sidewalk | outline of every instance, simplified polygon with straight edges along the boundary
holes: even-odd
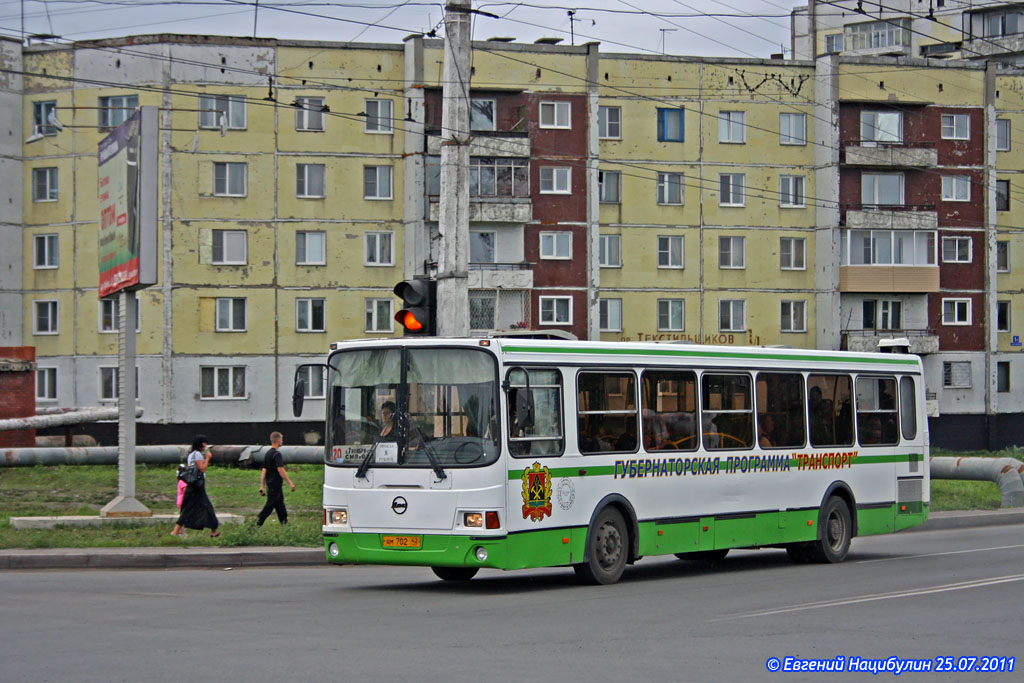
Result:
[[[0,549],[0,570],[15,569],[129,568],[133,569],[206,568],[327,566],[323,548],[277,547],[272,546],[224,548],[202,546],[194,547],[90,548],[26,549]],[[957,511],[932,513],[925,524],[903,533],[998,525],[1024,524],[1024,508],[988,511]]]

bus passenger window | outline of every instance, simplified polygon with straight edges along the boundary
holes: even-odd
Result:
[[[852,379],[846,375],[809,375],[808,380],[808,409],[811,445],[815,447],[852,445],[854,440],[852,404]]]
[[[753,419],[753,403],[751,399],[751,378],[747,375],[736,375],[703,374],[702,379],[702,428],[704,447],[708,450],[723,450],[749,448],[754,444]]]
[[[857,422],[858,440],[863,445],[895,445],[899,441],[896,404],[896,383],[894,378],[857,377]]]
[[[803,375],[797,373],[758,373],[756,384],[756,391],[758,430],[758,444],[763,448],[787,448],[802,447],[806,440]]]
[[[562,454],[564,446],[562,426],[561,375],[556,369],[514,368],[508,371],[507,379],[509,387],[507,394],[508,407],[509,445],[510,453],[516,457],[527,457]],[[533,405],[533,424],[521,425],[517,421],[517,398],[522,394],[525,400],[527,373],[529,381],[529,389]]]
[[[578,435],[580,452],[584,454],[610,452],[634,452],[637,448],[637,413],[634,373],[581,372],[577,378]]]
[[[902,435],[904,439],[911,440],[917,437],[917,421],[916,398],[915,387],[913,377],[900,377],[900,415]]]
[[[648,451],[659,450],[679,451],[684,450],[695,450],[698,446],[697,431],[696,374],[691,371],[645,371],[642,376],[641,386],[643,447]]]

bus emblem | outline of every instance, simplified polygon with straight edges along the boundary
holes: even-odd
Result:
[[[548,467],[535,462],[532,467],[525,470],[522,477],[523,519],[529,518],[536,522],[542,521],[545,515],[552,516],[552,484],[551,473]]]

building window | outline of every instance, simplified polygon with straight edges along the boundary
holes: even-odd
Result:
[[[496,238],[496,233],[492,231],[481,231],[473,230],[469,232],[470,244],[470,255],[469,260],[471,264],[492,264],[496,262],[495,242]]]
[[[721,236],[719,239],[719,250],[720,268],[725,269],[741,269],[745,268],[745,236]]]
[[[732,300],[724,299],[719,301],[719,328],[721,332],[738,332],[745,331],[746,327],[745,318],[745,300],[739,299]]]
[[[33,202],[45,202],[56,201],[58,198],[58,169],[54,167],[33,168]]]
[[[863,300],[862,305],[862,329],[869,330],[897,330],[902,328],[902,302],[898,300]]]
[[[681,205],[684,203],[683,182],[683,174],[679,173],[663,173],[659,172],[657,175],[657,182],[658,204],[663,205]]]
[[[942,324],[949,326],[971,325],[971,317],[972,299],[953,299],[951,298],[942,300]]]
[[[1009,241],[997,241],[997,272],[1010,272],[1010,264]]]
[[[803,208],[806,206],[805,193],[805,177],[802,175],[780,175],[780,206],[794,208]]]
[[[99,331],[102,333],[115,333],[119,332],[119,297],[100,299],[99,318]],[[135,332],[139,333],[141,329],[140,300],[137,296],[135,299],[135,322],[136,320]]]
[[[199,127],[209,129],[246,129],[246,100],[244,96],[226,95],[201,95],[199,99]]]
[[[621,235],[599,235],[599,267],[622,267],[621,250]]]
[[[365,314],[364,331],[374,333],[389,333],[393,331],[393,299],[366,298],[364,308]]]
[[[970,177],[958,175],[956,176],[942,176],[942,201],[950,201],[965,202],[970,201]]]
[[[599,171],[599,198],[600,202],[609,203],[619,203],[621,200],[621,173],[618,171]]]
[[[850,230],[842,232],[840,239],[840,265],[926,265],[933,266],[937,264],[937,236],[935,231],[875,230]]]
[[[38,234],[33,237],[34,251],[33,267],[36,269],[50,269],[59,267],[59,238],[57,234]]]
[[[540,310],[540,324],[547,324],[568,325],[572,324],[572,297],[548,296],[539,296]]]
[[[55,300],[40,300],[33,302],[33,334],[38,335],[56,335],[59,331],[58,319],[59,311],[59,302]]]
[[[247,193],[247,164],[240,162],[214,162],[214,196],[244,197]]]
[[[614,298],[616,299],[599,299],[599,330],[603,332],[618,332],[622,330],[622,299]]]
[[[393,133],[393,101],[389,99],[366,99],[365,104],[366,121],[365,128],[366,133],[381,133],[388,134]]]
[[[296,233],[296,265],[325,265],[325,249],[326,233],[322,231],[300,231]]]
[[[719,114],[719,142],[724,143],[745,143],[745,112],[741,111],[721,111]]]
[[[1010,180],[996,180],[996,211],[1009,211],[1010,207],[1009,197],[1010,193]]]
[[[725,174],[720,174],[720,192],[719,205],[724,206],[741,207],[745,205],[745,174],[737,173],[727,173]]]
[[[540,128],[550,128],[567,129],[571,128],[571,103],[566,101],[561,101],[557,102],[540,102]]]
[[[781,301],[781,332],[796,333],[802,333],[807,331],[806,316],[806,302],[802,300],[786,301]]]
[[[972,260],[972,241],[970,237],[943,237],[942,242],[943,263],[970,263]]]
[[[475,98],[471,100],[470,113],[470,129],[476,131],[492,131],[496,130],[496,101],[491,99],[477,99]]]
[[[325,195],[325,164],[303,164],[301,163],[296,165],[296,187],[297,197],[302,198],[323,198]]]
[[[246,368],[242,366],[215,366],[211,367],[201,367],[201,399],[233,399],[246,398]]]
[[[825,52],[829,54],[837,54],[843,51],[843,33],[825,34]]]
[[[216,298],[216,332],[246,332],[246,298]]]
[[[876,21],[845,25],[845,38],[843,42],[843,49],[848,51],[855,50],[874,49],[910,45],[910,19],[894,19],[886,21]]]
[[[572,239],[572,234],[569,232],[540,232],[540,251],[541,259],[557,259],[566,260],[571,259]]]
[[[369,232],[365,233],[365,256],[364,265],[369,266],[394,266],[393,253],[393,232],[387,231],[385,232]]]
[[[806,249],[806,242],[805,238],[784,237],[780,239],[780,268],[783,270],[806,270],[806,265],[805,255]]]
[[[943,114],[941,117],[941,137],[944,139],[965,140],[969,140],[969,116],[966,114]]]
[[[118,126],[131,116],[138,107],[138,95],[128,95],[126,96],[114,96],[100,97],[98,101],[99,128],[112,128]]]
[[[325,299],[321,298],[298,298],[296,301],[296,331],[301,332],[325,332]]]
[[[1009,392],[1011,388],[1010,381],[1010,361],[1000,361],[996,363],[997,375],[997,392]]]
[[[684,236],[680,235],[671,235],[669,236],[658,236],[657,241],[658,268],[672,268],[679,269],[684,268]]]
[[[780,144],[785,145],[806,145],[806,115],[802,113],[780,113]]]
[[[495,290],[469,290],[469,315],[470,321],[469,325],[471,330],[492,330],[496,328],[496,314],[497,297]]]
[[[659,299],[657,303],[658,309],[658,331],[684,331],[685,327],[685,303],[683,299]]]
[[[660,141],[665,141],[684,142],[684,109],[680,108],[659,108],[657,111],[657,139]]]
[[[245,230],[212,230],[212,263],[216,265],[245,265],[247,261],[247,236]]]
[[[540,179],[541,183],[540,192],[550,194],[569,194],[571,191],[571,169],[567,167],[542,167],[540,170]]]
[[[364,169],[364,198],[374,200],[388,200],[392,199],[392,166],[366,166]]]
[[[57,368],[53,367],[38,367],[36,371],[36,400],[57,400]]]
[[[296,112],[295,127],[296,131],[309,131],[320,132],[324,130],[324,120],[325,100],[321,97],[297,97],[295,101]]]
[[[297,375],[302,380],[304,390],[303,397],[307,399],[324,399],[326,396],[327,376],[327,372],[326,368],[312,367],[308,366],[299,368]]]
[[[867,209],[882,206],[904,205],[904,178],[902,173],[862,173],[862,205]]]
[[[119,377],[119,368],[116,366],[102,366],[98,368],[100,374],[99,399],[102,401],[114,401],[118,399],[120,394]],[[136,401],[139,397],[139,373],[137,365],[135,371],[135,395]]]
[[[862,111],[860,115],[860,136],[861,142],[876,143],[899,143],[903,140],[902,121],[902,113],[891,111]]]
[[[996,119],[996,147],[997,151],[1010,151],[1011,147],[1011,127],[1009,119]]]
[[[943,387],[948,388],[971,388],[971,365],[970,361],[952,361],[943,363]]]
[[[1009,332],[1010,330],[1011,301],[997,301],[997,331],[1002,332]]]
[[[57,128],[50,123],[50,116],[56,116],[56,101],[37,101],[33,103],[33,109],[34,133],[46,136],[52,136],[57,134]]]
[[[599,138],[604,139],[621,139],[621,107],[599,106],[598,113],[598,130]]]

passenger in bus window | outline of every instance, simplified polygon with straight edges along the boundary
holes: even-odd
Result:
[[[380,421],[381,427],[379,434],[382,440],[394,440],[392,433],[394,430],[394,418],[396,407],[393,401],[385,401],[381,407],[381,417]]]
[[[654,411],[650,409],[644,409],[643,413],[644,441],[644,445],[647,450],[657,450],[673,447],[669,440],[668,431],[663,418]]]
[[[762,413],[758,415],[758,443],[763,448],[770,448],[774,446],[772,434],[774,430],[774,424],[772,416],[768,413]]]

